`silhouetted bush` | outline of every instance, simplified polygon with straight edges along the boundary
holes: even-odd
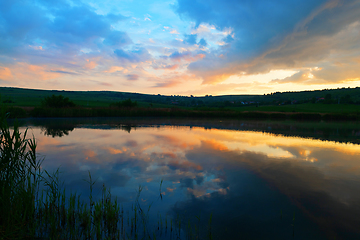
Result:
[[[50,97],[45,97],[42,101],[42,105],[45,107],[59,108],[70,107],[75,107],[75,103],[72,101],[67,97],[61,96],[63,95],[59,95],[57,96],[53,95]]]
[[[133,102],[129,97],[129,99],[122,101],[117,102],[110,104],[110,106],[121,107],[125,107],[129,108],[136,107],[137,105],[137,101]]]
[[[324,120],[333,121],[354,121],[359,120],[359,115],[353,114],[325,114],[323,117]]]
[[[24,109],[17,107],[5,107],[5,113],[6,113],[8,118],[25,118],[27,115],[26,111]]]
[[[272,119],[281,120],[283,120],[287,118],[287,115],[284,113],[272,113],[270,115],[269,113],[269,117]]]
[[[322,116],[320,114],[314,113],[298,113],[290,115],[290,119],[295,120],[318,120],[318,121],[322,119]]]

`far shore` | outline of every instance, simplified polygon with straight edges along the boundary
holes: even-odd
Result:
[[[5,110],[8,114],[8,118],[17,118],[36,117],[34,118],[64,117],[68,118],[75,117],[162,117],[185,118],[230,119],[240,119],[263,120],[288,120],[311,121],[356,121],[360,120],[360,113],[355,112],[341,113],[324,113],[302,112],[260,111],[242,111],[223,108],[191,109],[186,109],[174,107],[170,108],[152,108],[136,107],[132,108],[106,107],[81,107],[61,108],[39,107],[5,107]]]

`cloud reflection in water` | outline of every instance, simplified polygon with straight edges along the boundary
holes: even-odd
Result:
[[[51,171],[60,166],[65,182],[65,186],[84,195],[88,194],[88,186],[84,179],[88,179],[88,170],[100,186],[104,183],[124,202],[133,201],[138,185],[147,187],[142,196],[144,206],[154,201],[154,210],[173,214],[202,213],[205,223],[210,213],[214,213],[214,237],[225,237],[229,239],[241,236],[245,239],[263,238],[276,239],[289,239],[293,230],[291,226],[294,210],[296,214],[296,223],[294,228],[297,237],[306,239],[353,238],[360,235],[360,166],[359,161],[360,145],[282,136],[259,132],[210,129],[195,127],[162,126],[158,128],[140,127],[130,132],[119,129],[100,129],[76,128],[68,135],[58,138],[41,135],[41,128],[32,128],[33,132],[38,141],[38,152],[46,157],[42,167]],[[164,202],[156,203],[159,191],[159,181],[165,179],[162,187]],[[280,211],[284,213],[280,221]]]

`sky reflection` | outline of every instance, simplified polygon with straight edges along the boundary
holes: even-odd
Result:
[[[211,129],[199,127],[175,126],[163,126],[159,127],[138,127],[129,131],[125,128],[114,129],[77,127],[61,135],[46,134],[43,128],[31,127],[38,143],[38,153],[45,158],[42,167],[51,172],[60,167],[61,175],[66,188],[87,195],[89,190],[87,180],[89,170],[93,178],[97,180],[96,194],[104,183],[125,204],[134,200],[139,185],[145,186],[140,199],[145,206],[153,203],[153,218],[159,212],[175,216],[179,213],[185,217],[189,214],[202,214],[202,221],[206,224],[212,212],[214,217],[214,238],[226,237],[236,239],[239,235],[246,239],[263,238],[288,239],[295,232],[298,239],[324,239],[328,238],[345,239],[359,236],[360,217],[360,145],[293,137],[288,137],[261,132]],[[291,227],[294,211],[296,215],[295,228]],[[159,185],[162,178],[165,182],[159,190]],[[164,200],[158,200],[160,190]],[[280,210],[284,214],[280,220]]]

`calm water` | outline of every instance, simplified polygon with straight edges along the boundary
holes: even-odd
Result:
[[[111,188],[111,192],[126,206],[130,206],[136,196],[140,184],[143,188],[140,198],[142,207],[146,210],[151,203],[150,218],[154,227],[159,220],[184,218],[182,227],[186,228],[189,220],[191,225],[197,223],[199,215],[202,235],[207,233],[211,213],[213,239],[335,239],[360,239],[360,161],[359,128],[357,124],[348,125],[316,123],[274,123],[238,122],[232,121],[220,122],[153,120],[142,120],[106,119],[98,120],[56,119],[43,121],[33,121],[27,123],[38,142],[38,153],[44,157],[43,168],[51,172],[60,167],[61,175],[65,188],[80,193],[84,196],[89,195],[88,172],[97,180],[94,195],[100,195],[102,184]]]

